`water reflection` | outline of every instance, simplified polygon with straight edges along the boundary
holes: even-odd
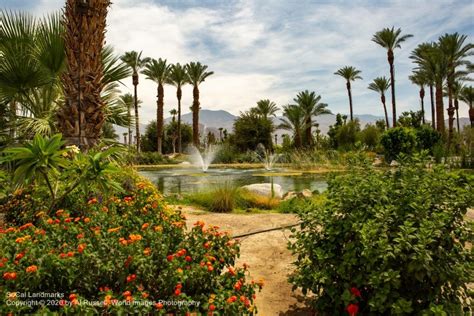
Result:
[[[157,171],[142,171],[139,173],[148,178],[157,185],[158,189],[165,194],[177,193],[180,194],[203,191],[207,189],[227,183],[231,183],[236,186],[240,186],[257,183],[267,183],[271,182],[273,177],[273,182],[282,186],[283,191],[301,191],[305,189],[324,191],[327,187],[324,175],[307,173],[286,173],[285,170],[277,170],[274,172],[268,172],[263,169],[210,169],[205,173],[191,169],[166,169]]]

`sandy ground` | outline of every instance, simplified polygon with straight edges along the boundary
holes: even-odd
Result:
[[[294,270],[291,264],[295,259],[287,248],[288,239],[290,235],[290,230],[281,230],[263,233],[241,238],[241,257],[237,260],[237,265],[248,263],[251,277],[256,280],[263,278],[265,283],[261,292],[257,294],[256,301],[259,315],[269,316],[280,315],[311,315],[312,313],[306,308],[300,291],[292,292],[291,286],[287,281],[287,275]],[[262,214],[222,214],[197,212],[188,207],[183,207],[183,212],[186,216],[188,225],[194,224],[197,220],[201,220],[208,224],[220,226],[221,230],[228,231],[233,235],[292,224],[299,222],[294,214],[278,214],[274,213]]]

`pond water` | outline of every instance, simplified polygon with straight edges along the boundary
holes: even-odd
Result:
[[[322,191],[326,190],[327,186],[325,175],[307,172],[290,171],[279,169],[268,171],[264,169],[210,169],[205,173],[198,169],[173,168],[154,171],[140,171],[140,174],[151,180],[163,194],[183,194],[204,191],[217,187],[226,183],[230,183],[234,186],[240,186],[257,183],[268,183],[272,181],[276,184],[281,185],[284,192],[291,191],[300,191],[306,189]]]

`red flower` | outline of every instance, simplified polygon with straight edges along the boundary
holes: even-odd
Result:
[[[74,294],[70,294],[69,296],[69,300],[73,301],[73,300],[77,299],[77,295],[73,293]]]
[[[216,308],[215,305],[211,304],[210,306],[209,304],[209,310],[211,311],[215,311]]]
[[[126,279],[128,283],[134,281],[136,279],[136,275],[134,274],[128,276],[127,277]]]
[[[27,266],[26,271],[28,273],[35,273],[38,269],[39,268],[35,265],[32,265],[28,267]]]
[[[26,252],[21,252],[23,253],[18,253],[20,254],[16,255],[15,260],[20,260],[24,257],[25,253]]]
[[[190,262],[192,261],[192,258],[190,256],[186,256],[185,259],[185,261]]]
[[[79,253],[83,253],[83,252],[86,248],[87,245],[84,243],[83,244],[79,244],[77,249]]]
[[[178,287],[177,289],[175,289],[174,293],[177,297],[178,296],[181,294],[181,291]]]
[[[156,308],[160,310],[163,308],[163,304],[161,303],[156,303],[155,305],[155,309]]]
[[[167,259],[170,263],[173,259],[173,255],[168,255],[167,258]]]
[[[359,308],[360,307],[356,304],[352,304],[348,305],[346,309],[347,311],[350,316],[356,316],[358,312]]]
[[[17,278],[17,274],[14,272],[5,272],[3,275],[3,279],[8,280],[15,280]]]
[[[352,294],[356,297],[361,297],[361,292],[356,287],[352,287],[350,290]]]
[[[123,294],[124,297],[131,296],[131,292],[129,291],[125,291]]]

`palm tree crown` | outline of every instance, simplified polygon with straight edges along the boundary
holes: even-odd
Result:
[[[177,88],[176,96],[178,101],[178,125],[177,129],[178,139],[178,152],[182,153],[181,120],[181,110],[182,86],[187,83],[187,75],[185,67],[178,63],[171,65],[170,70],[169,77],[168,75],[167,83],[172,85]]]
[[[279,110],[275,102],[272,101],[268,99],[262,99],[264,100],[259,100],[256,107],[255,108],[255,112],[260,115],[266,118],[270,116],[275,116],[277,111]]]
[[[292,131],[295,144],[295,146],[299,148],[302,147],[302,133],[306,126],[304,118],[304,112],[302,108],[297,105],[291,104],[283,107],[283,118],[280,119],[281,121],[279,128],[286,130]]]
[[[401,48],[401,43],[405,42],[405,41],[410,38],[414,36],[410,34],[401,35],[401,30],[399,27],[396,31],[393,26],[392,28],[385,28],[378,32],[373,36],[372,41],[387,49],[392,51],[396,48]]]
[[[132,69],[133,73],[138,74],[139,70],[143,68],[150,60],[148,57],[142,58],[142,51],[139,53],[135,51],[130,51],[124,53],[121,58],[124,63],[125,63]]]
[[[385,92],[390,88],[390,81],[385,77],[378,77],[373,80],[373,82],[369,84],[368,89],[376,92],[380,94],[381,98],[381,100],[384,110],[386,128],[390,128],[386,106]]]
[[[351,85],[350,81],[354,81],[357,79],[363,79],[360,75],[361,71],[356,69],[355,67],[350,66],[346,66],[341,68],[333,74],[343,77],[346,81],[346,86],[348,94],[349,100],[350,112],[350,116],[351,122],[353,119],[353,107],[352,98]]]

